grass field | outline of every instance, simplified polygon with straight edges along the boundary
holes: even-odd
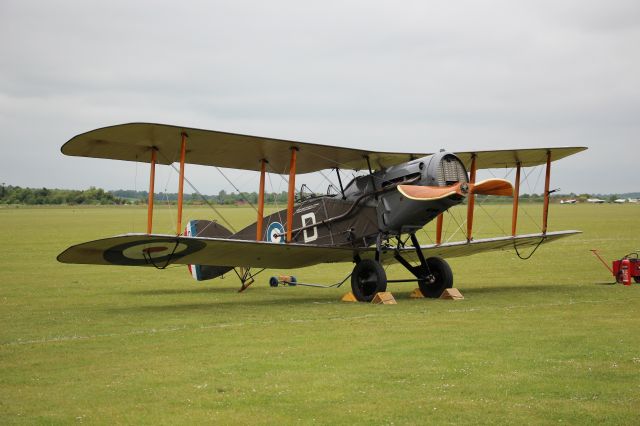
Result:
[[[120,233],[144,230],[146,211],[139,207],[69,208],[0,208],[0,423],[62,423],[371,424],[477,423],[526,424],[640,424],[640,286],[605,285],[613,279],[588,250],[599,247],[608,260],[640,249],[640,205],[552,205],[550,230],[579,229],[585,233],[542,247],[529,262],[518,260],[513,252],[490,253],[451,261],[456,285],[466,297],[464,301],[410,300],[411,284],[389,285],[399,304],[392,306],[341,303],[340,298],[349,287],[331,290],[295,287],[268,288],[267,279],[273,273],[291,272],[303,281],[333,283],[343,279],[352,265],[322,265],[295,271],[266,271],[245,294],[235,293],[239,285],[234,276],[203,283],[193,281],[183,266],[162,271],[142,268],[69,265],[56,263],[55,255],[71,244]],[[509,230],[510,206],[486,206],[477,213],[477,238]],[[523,232],[535,230],[542,206],[525,205],[519,225]],[[156,232],[173,232],[172,211],[160,208],[156,217]],[[248,223],[255,214],[250,208],[228,208],[229,217],[237,224]],[[187,210],[185,218],[211,218],[210,210]],[[389,276],[406,277],[401,267],[393,266],[386,271]],[[447,218],[449,237],[456,221]]]

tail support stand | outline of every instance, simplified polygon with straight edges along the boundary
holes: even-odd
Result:
[[[254,278],[259,274],[265,270],[265,268],[261,269],[254,273],[251,272],[251,268],[247,268],[241,267],[240,272],[235,268],[233,269],[236,274],[241,282],[241,286],[237,293],[241,293],[245,290],[255,282]]]

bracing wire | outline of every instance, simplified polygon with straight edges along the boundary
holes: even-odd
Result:
[[[236,229],[231,224],[207,198],[193,185],[189,179],[185,175],[184,179],[187,184],[191,187],[193,191],[197,193],[202,200],[216,213],[229,228],[233,233],[236,233]],[[173,163],[174,162],[170,162],[170,166],[178,173],[180,172]],[[160,151],[158,151],[169,163],[170,160]],[[210,224],[209,224],[200,231],[198,235],[202,233]],[[168,195],[166,195],[166,188],[165,193],[168,203]],[[167,185],[170,178],[170,175],[167,181]]]
[[[281,215],[281,210],[278,203],[277,198],[278,194],[275,190],[271,177],[271,173],[266,173],[267,177],[268,182],[269,180],[269,185],[271,189],[273,197],[273,202],[276,208],[276,213],[277,211],[279,222],[283,222]]]
[[[236,185],[225,175],[219,167],[215,167],[215,168],[223,177],[238,193],[242,198],[245,201],[257,212],[258,211],[257,209],[244,194],[244,193],[240,191]]]
[[[232,232],[237,233],[236,229],[231,224],[218,210],[185,176],[184,178],[185,182],[192,188],[192,190],[196,192],[201,198],[223,221],[229,228]],[[171,164],[171,166],[176,172],[180,172],[179,171],[174,164]],[[208,225],[199,232],[199,234],[203,232],[210,225]]]

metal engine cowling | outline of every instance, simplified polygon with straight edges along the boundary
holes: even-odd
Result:
[[[381,196],[378,211],[379,225],[381,229],[392,234],[407,233],[412,233],[420,229],[427,223],[432,220],[445,210],[461,202],[465,197],[453,197],[430,201],[414,200],[406,197],[398,191],[391,191]],[[420,160],[424,165],[421,171],[421,178],[413,185],[445,187],[461,183],[468,183],[468,175],[465,167],[458,157],[451,153],[441,152]]]

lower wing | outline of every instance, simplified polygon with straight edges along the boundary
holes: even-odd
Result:
[[[552,242],[561,238],[581,233],[580,231],[571,230],[563,231],[549,232],[545,234],[540,233],[505,237],[501,237],[473,240],[470,242],[465,241],[446,243],[438,245],[433,244],[421,246],[425,258],[434,257],[451,258],[465,256],[492,251],[514,249],[519,250],[527,248],[534,248],[541,244]],[[398,251],[406,260],[417,260],[417,255],[413,247],[404,247]],[[391,257],[389,260],[393,260],[394,252],[382,256],[383,261]]]
[[[356,256],[366,258],[375,257],[375,248],[332,247],[303,244],[282,244],[259,241],[252,241],[221,238],[208,238],[165,235],[127,234],[88,242],[70,247],[60,254],[57,259],[63,263],[135,266],[153,266],[162,268],[172,264],[226,266],[231,267],[298,268],[323,263],[352,262]],[[578,233],[580,231],[558,231],[545,234],[533,234],[510,237],[503,237],[421,246],[424,256],[450,258],[498,250],[530,248]],[[391,247],[382,249],[380,260],[384,263],[393,263],[395,254],[399,252],[406,260],[417,260],[417,255],[413,247],[395,248]]]
[[[300,244],[283,244],[260,241],[252,241],[223,238],[210,238],[167,235],[127,234],[88,242],[70,247],[60,254],[57,260],[63,263],[134,266],[154,266],[160,268],[172,264],[226,266],[237,267],[297,268],[322,263],[352,261],[358,251],[352,248],[319,246]]]

